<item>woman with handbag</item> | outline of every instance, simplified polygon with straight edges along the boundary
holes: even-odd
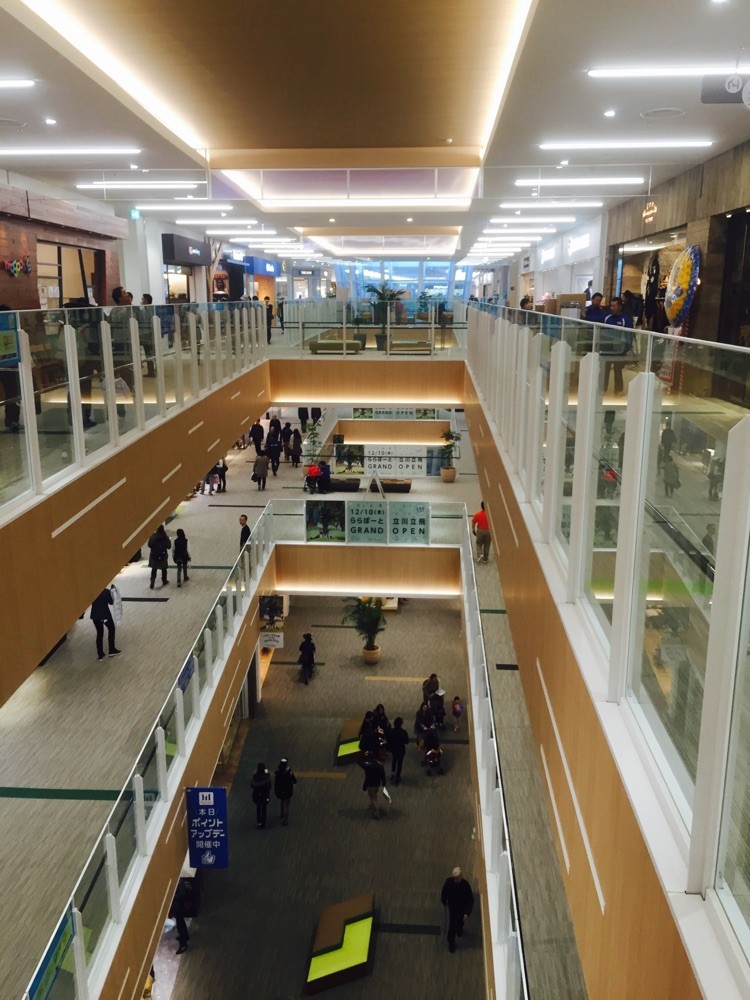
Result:
[[[252,798],[256,806],[257,827],[260,829],[265,828],[266,824],[267,808],[270,797],[272,785],[270,774],[264,763],[260,762],[251,780]]]
[[[190,557],[188,549],[188,540],[183,529],[177,529],[176,536],[174,543],[173,554],[174,561],[177,567],[177,584],[178,588],[182,586],[181,582],[183,575],[186,583],[189,579],[188,572],[188,564],[190,561]]]

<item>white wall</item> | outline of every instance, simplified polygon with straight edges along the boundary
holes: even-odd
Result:
[[[161,236],[166,233],[176,233],[190,239],[205,241],[206,235],[197,230],[191,230],[154,219],[142,218],[129,221],[129,238],[120,243],[120,271],[122,285],[132,292],[136,305],[144,292],[152,294],[154,304],[164,304],[165,300],[163,274],[163,264]],[[199,299],[206,300],[202,282],[198,282]],[[196,276],[200,269],[195,268]]]

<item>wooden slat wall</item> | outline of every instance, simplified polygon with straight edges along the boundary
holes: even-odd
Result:
[[[466,382],[466,415],[490,516],[501,581],[541,772],[541,746],[545,753],[570,862],[570,871],[566,873],[560,843],[555,841],[590,1000],[698,1000],[701,994],[665,896],[610,751],[598,717],[545,578],[468,372]],[[537,660],[541,666],[603,892],[605,911],[601,910],[559,747],[537,670]],[[557,829],[551,804],[548,800],[550,824],[554,836]]]

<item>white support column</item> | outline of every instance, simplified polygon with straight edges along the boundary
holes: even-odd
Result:
[[[73,950],[75,990],[76,1000],[89,1000],[90,996],[86,958],[84,931],[81,913],[75,906],[72,910],[73,926]]]
[[[252,358],[249,335],[248,314],[248,310],[247,306],[242,306],[240,312],[242,347],[242,368],[249,369],[252,362]]]
[[[196,668],[193,673],[190,684],[191,695],[193,712],[192,715],[195,720],[200,720],[201,716],[200,709],[200,696],[201,692],[200,687],[200,681],[199,672]]]
[[[77,348],[75,331],[72,326],[65,324],[64,329],[64,337],[68,378],[68,394],[73,435],[75,463],[81,467],[85,458],[85,447],[81,405],[80,380],[78,370]]]
[[[502,945],[506,943],[509,937],[511,921],[511,885],[512,875],[510,865],[510,857],[507,850],[502,853],[498,873],[497,887],[498,891],[497,898],[497,943]],[[509,998],[512,994],[506,994]]]
[[[121,923],[122,919],[121,896],[120,892],[116,840],[111,833],[107,832],[105,836],[106,868],[109,909],[112,920],[117,923]]]
[[[184,404],[183,362],[181,327],[179,321],[175,322],[174,345],[174,360],[175,372],[174,376],[175,394],[176,406],[181,408]]]
[[[158,316],[153,316],[152,318],[156,375],[157,406],[159,414],[163,419],[166,414],[166,402],[165,379],[163,348],[161,328],[161,322]]]
[[[688,892],[704,894],[714,884],[722,835],[721,820],[725,789],[737,765],[739,727],[730,735],[738,663],[744,664],[750,636],[750,615],[743,614],[747,602],[739,599],[746,591],[750,542],[750,463],[746,460],[750,450],[750,416],[746,416],[729,432],[716,553],[714,582],[706,666],[688,874]]]
[[[523,467],[524,473],[522,477],[524,483],[529,472],[525,467],[527,454],[526,445],[528,430],[527,424],[528,406],[528,386],[529,382],[528,367],[528,362],[531,339],[531,334],[529,328],[525,326],[519,330],[517,375],[516,411],[515,458],[515,468],[520,471]]]
[[[210,331],[210,318],[204,313],[200,313],[199,317],[200,323],[200,339],[203,350],[203,377],[201,380],[201,391],[210,391],[212,384],[213,377],[212,350],[212,345]]]
[[[570,348],[565,342],[559,341],[552,347],[546,446],[546,457],[541,540],[549,545],[555,534],[555,526],[559,517],[560,485],[565,446],[562,434],[562,413],[566,384],[566,377],[570,361]]]
[[[243,562],[245,574],[246,588],[246,595],[249,597],[251,589],[252,571],[250,559],[250,552],[246,547],[243,553]]]
[[[36,418],[34,389],[32,371],[32,362],[29,339],[25,331],[19,329],[18,334],[21,366],[19,371],[21,394],[21,400],[25,432],[26,443],[30,474],[30,483],[32,491],[37,495],[41,493],[43,479],[42,475],[38,433]]]
[[[578,398],[574,463],[571,505],[571,519],[566,596],[567,603],[574,604],[582,593],[585,561],[585,545],[590,533],[586,530],[588,521],[595,513],[596,488],[597,478],[591,474],[593,458],[595,420],[600,361],[598,353],[590,353],[583,358],[579,365]],[[594,504],[592,509],[592,488]]]
[[[218,385],[224,380],[223,338],[222,334],[221,313],[214,309],[213,316],[213,323],[215,344],[216,356],[216,379]]]
[[[140,431],[145,428],[145,413],[143,379],[141,362],[139,332],[137,320],[131,317],[129,324],[131,350],[133,362],[132,366],[133,374],[136,415],[136,424]]]
[[[191,396],[196,399],[200,392],[197,323],[195,313],[189,312],[187,317],[190,343],[191,363],[190,361],[191,389]]]
[[[231,579],[227,583],[227,603],[226,607],[227,611],[227,635],[231,637],[234,633],[235,617],[236,610],[235,607],[235,593],[232,588]]]
[[[236,375],[243,367],[241,330],[240,321],[241,317],[240,310],[235,309],[231,314],[233,320],[234,338],[235,349],[234,350],[234,361],[233,370]]]
[[[203,633],[204,641],[204,660],[206,672],[206,678],[207,686],[213,686],[214,678],[213,636],[209,628],[205,628]]]
[[[541,435],[543,420],[543,401],[541,397],[543,381],[543,373],[541,367],[541,348],[542,338],[539,333],[532,337],[528,358],[529,372],[529,393],[527,404],[526,472],[525,499],[529,503],[536,495],[540,465]]]
[[[215,610],[217,643],[217,648],[215,652],[216,659],[223,659],[225,652],[225,631],[223,611],[221,606],[217,605]]]
[[[146,857],[148,853],[146,830],[145,802],[144,793],[143,779],[141,775],[136,773],[133,777],[134,809],[135,826],[137,850],[140,855]]]
[[[521,970],[520,945],[518,933],[515,931],[508,935],[507,943],[506,962],[506,997],[520,997],[521,981]]]
[[[625,445],[622,471],[610,654],[608,700],[617,703],[625,694],[631,647],[635,645],[637,600],[639,588],[646,585],[648,570],[641,586],[640,580],[644,498],[647,484],[644,480],[648,462],[650,426],[653,419],[655,376],[649,373],[640,373],[629,383],[625,431]]]
[[[119,443],[119,421],[117,411],[114,364],[111,336],[111,329],[108,321],[103,320],[100,325],[104,382],[105,380],[105,404],[110,430],[110,437],[113,447],[117,447]]]
[[[176,687],[174,694],[175,716],[175,723],[178,755],[184,758],[186,753],[185,728],[185,723],[183,693],[179,687]]]
[[[165,803],[169,801],[167,775],[167,766],[165,740],[165,733],[163,727],[159,726],[155,731],[156,739],[157,782],[158,786],[160,800]]]

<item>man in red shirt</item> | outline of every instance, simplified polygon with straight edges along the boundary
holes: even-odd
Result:
[[[482,500],[480,510],[476,512],[472,519],[472,530],[476,540],[477,562],[488,562],[489,551],[491,542],[491,536],[489,528],[488,516],[486,512],[484,503]]]

